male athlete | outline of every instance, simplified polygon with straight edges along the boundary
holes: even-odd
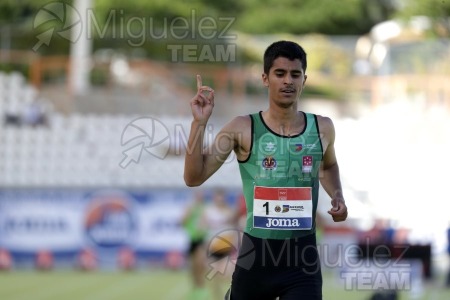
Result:
[[[305,85],[307,61],[305,51],[298,44],[287,41],[279,41],[269,46],[264,53],[264,72],[262,76],[263,85],[268,88],[269,106],[265,111],[235,118],[221,129],[213,144],[203,150],[203,139],[206,126],[214,108],[214,89],[202,85],[201,77],[197,75],[197,93],[190,102],[193,116],[185,161],[184,179],[188,186],[199,186],[215,173],[231,152],[235,152],[239,164],[247,210],[247,219],[240,253],[233,276],[231,290],[226,296],[234,300],[265,300],[322,299],[322,278],[315,236],[315,219],[318,197],[319,181],[332,199],[329,213],[336,223],[347,219],[347,209],[343,195],[334,147],[335,133],[333,123],[329,118],[298,111],[297,102]]]

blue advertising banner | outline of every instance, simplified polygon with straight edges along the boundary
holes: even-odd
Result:
[[[172,252],[184,253],[188,246],[188,238],[180,223],[182,217],[193,196],[191,190],[187,189],[126,190],[114,189],[88,190],[74,189],[0,189],[0,249],[6,249],[15,257],[31,256],[41,251],[50,251],[55,257],[62,256],[71,257],[89,248],[96,253],[100,265],[111,265],[116,262],[118,250],[126,248],[130,249],[139,256],[159,256]]]

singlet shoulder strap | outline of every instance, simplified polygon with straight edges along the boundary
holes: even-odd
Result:
[[[256,139],[266,132],[266,129],[263,121],[261,116],[261,112],[259,112],[251,114],[253,131],[252,137]]]
[[[305,113],[307,120],[308,118],[307,127],[305,131],[310,138],[313,138],[317,141],[314,143],[321,147],[317,149],[322,153],[323,153],[323,149],[322,140],[318,123],[317,116],[316,114],[309,113]]]

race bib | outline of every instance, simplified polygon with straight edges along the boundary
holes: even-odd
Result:
[[[312,212],[313,208],[312,201],[312,189],[309,187],[269,187],[255,186],[254,191],[253,218],[253,228],[285,230],[310,230],[312,226]]]

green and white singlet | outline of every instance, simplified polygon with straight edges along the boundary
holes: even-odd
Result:
[[[200,241],[204,239],[207,233],[206,229],[201,226],[201,220],[203,212],[205,208],[204,204],[199,204],[195,203],[193,207],[191,209],[191,213],[186,221],[187,222],[183,225],[191,241]]]
[[[303,132],[292,136],[282,136],[272,131],[265,123],[260,112],[251,115],[252,131],[252,137],[250,155],[245,161],[238,161],[247,208],[247,215],[245,232],[257,238],[280,239],[292,238],[305,236],[315,232],[315,216],[317,207],[319,186],[319,167],[324,155],[316,115],[302,112],[305,118],[305,126]]]

